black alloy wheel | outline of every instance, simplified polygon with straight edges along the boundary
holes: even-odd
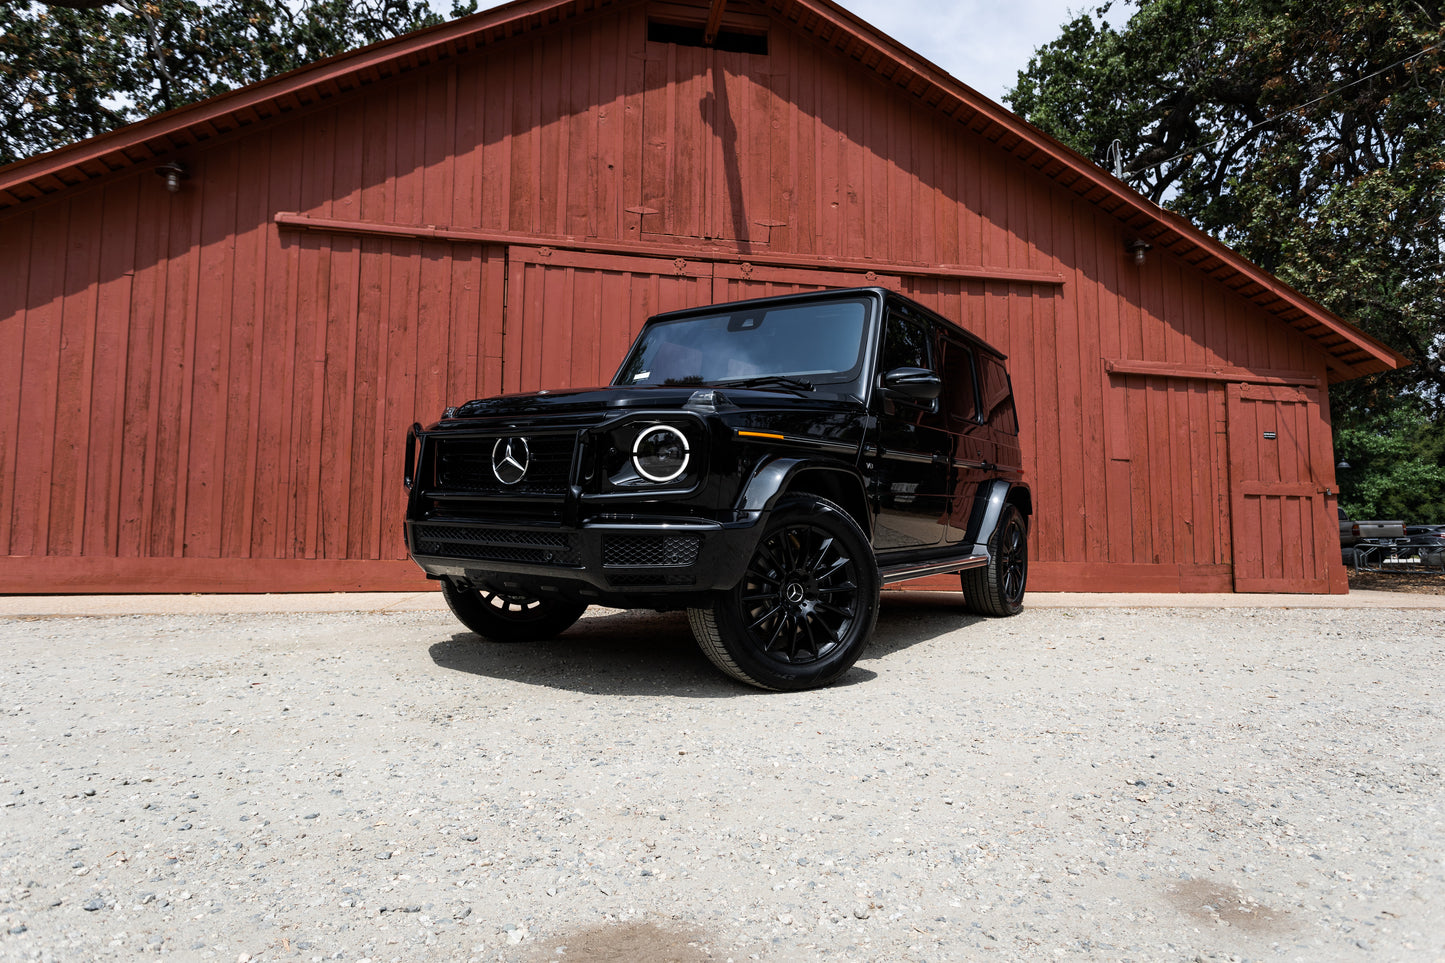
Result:
[[[967,608],[977,614],[993,616],[1012,616],[1021,611],[1026,588],[1028,567],[1027,522],[1017,507],[1011,504],[1005,506],[989,545],[990,560],[987,566],[961,572],[961,581]]]
[[[442,592],[450,609],[467,628],[489,640],[508,643],[538,641],[554,637],[573,625],[587,608],[585,604],[564,599],[542,599],[504,594],[472,587],[460,587],[452,581],[444,579],[441,584]]]
[[[702,650],[717,667],[738,680],[767,689],[800,690],[829,685],[852,667],[866,646],[877,618],[879,579],[870,544],[853,519],[841,507],[817,496],[792,496],[776,507],[738,586],[719,595],[712,606],[690,609],[691,626]]]

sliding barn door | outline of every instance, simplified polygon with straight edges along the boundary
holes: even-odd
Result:
[[[609,383],[646,318],[654,314],[714,303],[832,288],[878,285],[898,289],[899,278],[874,274],[770,267],[680,258],[637,257],[516,245],[508,250],[508,282],[505,333],[503,340],[502,383],[507,392],[533,391],[544,388],[590,387]]]
[[[1237,592],[1324,593],[1343,590],[1343,570],[1328,502],[1327,466],[1332,448],[1320,410],[1319,390],[1289,386],[1230,384],[1227,391],[1230,461],[1234,583]]]

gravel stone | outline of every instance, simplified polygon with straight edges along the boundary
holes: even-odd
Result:
[[[487,645],[438,611],[0,619],[0,801],[0,961],[133,959],[410,961],[612,959],[830,961],[1071,960],[1439,963],[1445,953],[1445,698],[1445,613],[1425,609],[1029,608],[1011,620],[968,617],[955,595],[887,595],[870,649],[838,686],[812,693],[763,693],[721,678],[693,645],[684,615],[593,611],[560,639],[536,645]]]

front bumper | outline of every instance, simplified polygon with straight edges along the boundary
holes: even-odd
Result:
[[[406,521],[406,538],[411,555],[429,577],[457,579],[497,591],[532,595],[559,592],[575,598],[600,601],[610,597],[646,595],[681,595],[725,590],[739,583],[761,530],[762,512],[749,512],[728,523],[682,518],[611,516],[584,522],[576,527],[543,522],[521,523],[438,517]]]

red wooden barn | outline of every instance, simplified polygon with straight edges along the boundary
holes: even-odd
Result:
[[[1405,360],[827,0],[525,0],[389,42],[385,42],[0,170],[0,592],[405,589],[424,584],[401,545],[403,443],[408,424],[435,418],[446,404],[496,392],[607,381],[644,316],[684,305],[824,286],[882,284],[910,293],[1009,353],[1034,501],[1032,589],[1345,591],[1334,517],[1326,384],[1396,366]]]

